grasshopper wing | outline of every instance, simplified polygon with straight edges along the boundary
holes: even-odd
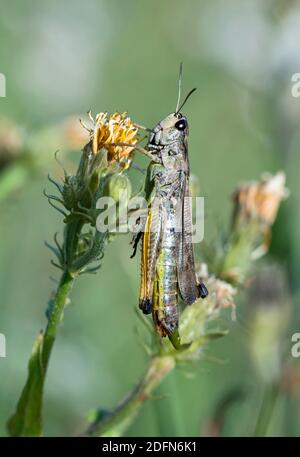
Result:
[[[177,263],[178,284],[181,297],[183,301],[187,306],[195,302],[199,296],[199,292],[196,279],[193,247],[192,242],[192,220],[191,201],[189,193],[189,186],[188,177],[183,181],[182,190],[181,222],[179,238],[179,245]]]

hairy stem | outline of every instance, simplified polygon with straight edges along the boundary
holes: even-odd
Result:
[[[65,253],[65,267],[60,280],[51,308],[45,333],[42,354],[42,362],[44,373],[46,372],[54,342],[56,337],[57,331],[62,318],[65,305],[75,279],[75,274],[70,273],[70,269],[77,249],[79,237],[83,224],[80,219],[67,224],[65,231],[64,251]]]
[[[47,368],[49,360],[59,325],[61,321],[64,309],[66,302],[74,281],[74,277],[70,275],[69,271],[64,271],[61,278],[53,303],[52,310],[48,322],[44,336],[44,340],[42,354],[42,362],[44,373],[46,373]]]

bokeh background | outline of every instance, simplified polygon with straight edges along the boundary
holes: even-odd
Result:
[[[261,261],[251,288],[237,296],[237,322],[232,322],[230,312],[222,317],[222,325],[230,329],[230,335],[209,345],[198,364],[178,369],[167,378],[157,392],[157,397],[147,402],[129,431],[128,435],[163,436],[220,434],[224,436],[253,435],[262,403],[271,410],[266,434],[283,436],[300,434],[300,361],[290,356],[292,334],[300,330],[299,291],[300,255],[299,169],[300,165],[300,99],[291,96],[292,75],[300,71],[300,2],[284,0],[163,0],[81,1],[77,0],[11,1],[0,0],[0,72],[6,75],[7,97],[0,99],[0,138],[2,142],[0,182],[0,330],[7,338],[7,358],[0,358],[0,434],[6,435],[5,421],[14,408],[26,375],[26,365],[34,338],[45,323],[45,309],[54,285],[50,278],[59,275],[50,264],[51,255],[43,244],[62,228],[61,218],[48,204],[41,191],[51,188],[46,178],[48,171],[58,178],[61,173],[53,155],[59,148],[62,160],[70,170],[77,163],[80,146],[70,140],[66,117],[78,118],[88,111],[127,111],[139,123],[151,126],[175,108],[179,62],[184,61],[184,92],[195,86],[199,89],[184,108],[190,123],[190,159],[192,172],[199,178],[201,194],[206,197],[205,240],[212,240],[228,227],[231,209],[230,195],[238,183],[259,178],[263,172],[286,171],[290,197],[283,204],[273,231],[273,238],[268,258]],[[82,431],[90,410],[96,407],[111,408],[136,384],[146,365],[146,357],[135,333],[139,324],[134,309],[137,303],[139,278],[139,260],[130,260],[129,235],[116,239],[107,249],[102,268],[97,276],[85,276],[77,282],[52,357],[46,386],[45,435],[72,435]],[[129,173],[136,189],[142,184],[143,176],[135,169]],[[275,395],[271,393],[275,379],[280,388]],[[139,166],[146,166],[147,160],[137,158]]]

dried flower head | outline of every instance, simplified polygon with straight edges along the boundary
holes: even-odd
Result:
[[[117,162],[123,165],[124,168],[128,168],[130,164],[134,147],[138,140],[138,130],[126,112],[122,114],[116,112],[110,116],[106,113],[98,113],[95,120],[92,119],[94,124],[94,129],[90,130],[92,151],[95,156],[103,147],[107,152],[107,158],[109,165]],[[132,146],[127,146],[117,145],[123,143]]]
[[[285,176],[284,172],[279,172],[273,176],[268,174],[263,175],[261,181],[242,184],[236,191],[233,196],[236,206],[236,212],[241,216],[247,219],[252,218],[264,223],[269,226],[272,225],[276,217],[279,206],[281,202],[287,195],[287,190],[285,187]]]
[[[204,280],[210,292],[210,302],[213,310],[218,309],[228,308],[230,307],[234,308],[235,306],[234,296],[237,292],[237,289],[227,282],[223,280],[217,278],[213,275],[209,275],[208,268],[206,263],[202,263],[197,267],[196,273],[197,279],[200,284]]]
[[[211,286],[211,292],[213,296],[213,300],[215,300],[215,304],[216,308],[220,309],[225,308],[235,308],[235,302],[234,297],[237,293],[237,289],[230,284],[225,281],[213,277],[209,277],[208,286]]]

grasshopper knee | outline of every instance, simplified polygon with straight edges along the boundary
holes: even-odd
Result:
[[[147,298],[140,301],[139,306],[139,307],[143,312],[145,314],[151,314],[152,310],[152,304],[149,298]]]
[[[206,287],[203,283],[201,283],[197,286],[198,288],[199,297],[203,298],[203,299],[207,297],[208,295],[208,291]]]

